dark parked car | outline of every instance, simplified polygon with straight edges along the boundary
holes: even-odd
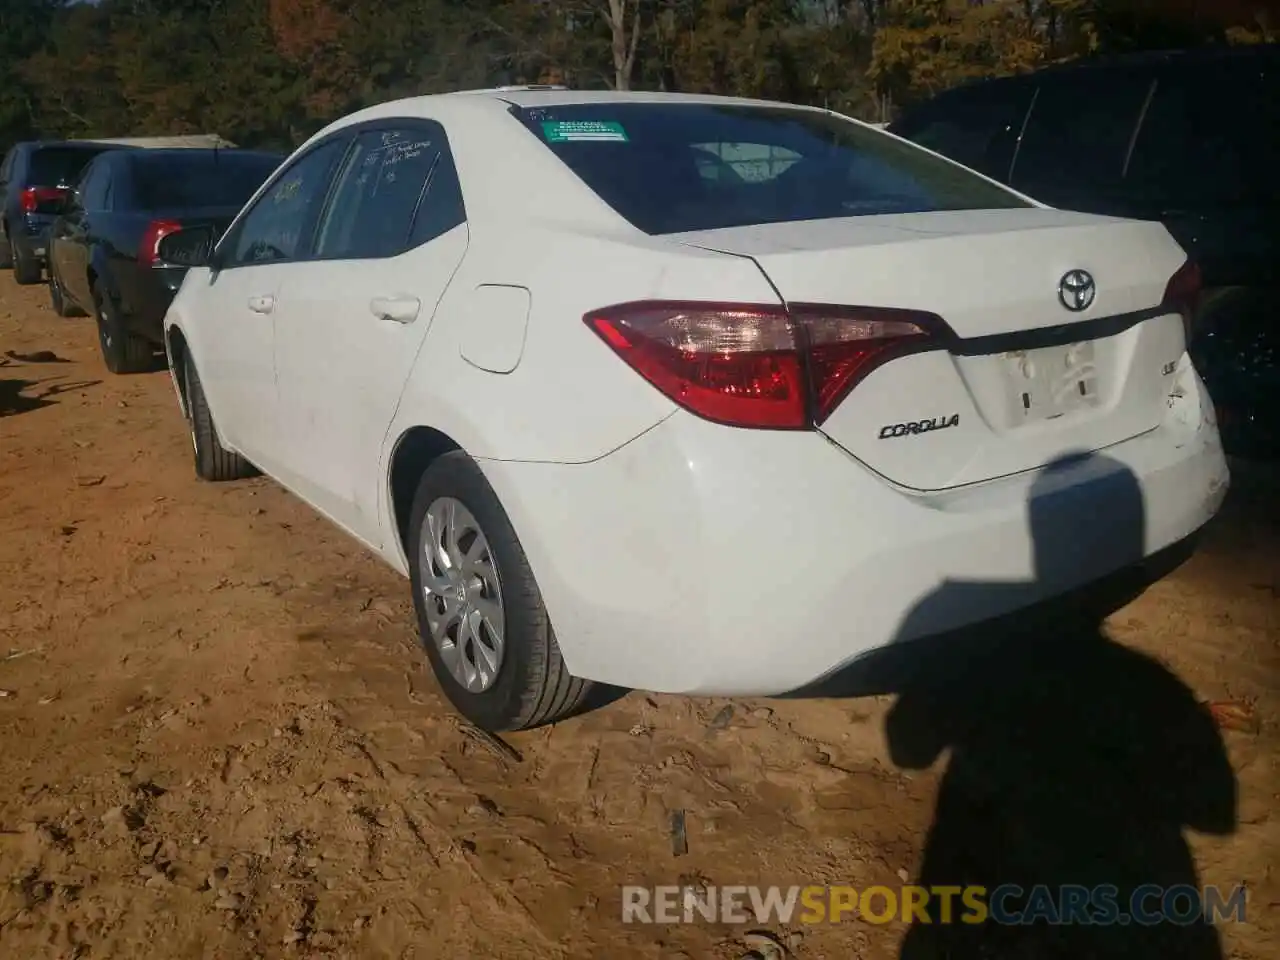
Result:
[[[182,228],[208,224],[221,232],[284,157],[278,154],[236,149],[142,149],[106,154],[89,163],[50,232],[50,296],[55,311],[64,316],[87,311],[96,316],[103,357],[110,372],[134,372],[149,367],[157,350],[163,347],[163,318],[186,273],[186,268],[163,262],[159,254],[160,239]]]
[[[15,144],[6,155],[0,168],[0,268],[12,267],[18,284],[36,284],[43,281],[47,249],[47,234],[65,197],[87,163],[104,152],[132,148],[121,144],[67,141],[29,141]]]
[[[1204,287],[1192,341],[1192,355],[1214,398],[1225,446],[1236,454],[1274,456],[1280,449],[1280,164],[1280,44],[1153,53],[1072,63],[1020,76],[970,84],[945,93],[901,116],[889,129],[1055,207],[1162,222],[1201,267]],[[1105,264],[1098,264],[1097,279],[1105,283]]]

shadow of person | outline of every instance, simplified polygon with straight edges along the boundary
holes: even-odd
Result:
[[[983,923],[959,922],[964,906],[956,896],[949,923],[937,896],[917,916],[902,942],[901,960],[1163,958],[1218,960],[1223,956],[1216,928],[1202,921],[1185,924],[1186,897],[1168,905],[1184,923],[1121,923],[1137,891],[1140,920],[1161,907],[1161,897],[1145,885],[1200,887],[1196,868],[1182,830],[1227,834],[1235,829],[1236,781],[1217,728],[1185,684],[1155,660],[1111,641],[1088,604],[1075,603],[970,633],[963,659],[905,682],[885,722],[892,761],[906,769],[923,769],[950,752],[916,882],[922,886],[986,887],[991,916]],[[1102,476],[1087,493],[1059,481],[1065,471],[1079,466],[1079,458],[1047,467],[1032,488],[1028,510],[1037,582],[1069,584],[1091,551],[1104,550],[1121,563],[1141,560],[1145,517],[1141,489],[1127,467],[1096,457]],[[916,616],[928,623],[966,609],[987,608],[992,593],[1029,592],[1033,585],[948,582],[920,602],[903,625],[908,636]],[[1089,908],[1071,915],[1061,888],[1079,885],[1094,898]]]

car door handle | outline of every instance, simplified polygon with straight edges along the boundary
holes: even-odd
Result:
[[[372,313],[378,318],[404,324],[412,323],[418,316],[421,306],[420,298],[407,296],[396,296],[392,297],[377,297],[371,300],[369,306]]]
[[[266,315],[271,313],[274,307],[275,299],[272,295],[252,296],[248,301],[248,308],[253,312]]]

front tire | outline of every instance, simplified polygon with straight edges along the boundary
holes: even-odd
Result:
[[[465,718],[490,732],[521,730],[553,722],[577,710],[591,690],[591,682],[573,677],[567,670],[532,571],[507,514],[475,461],[459,450],[439,457],[421,477],[411,510],[410,572],[420,636],[435,674],[448,699]]]
[[[222,482],[238,480],[256,476],[258,472],[255,467],[238,454],[224,448],[220,443],[201,383],[193,362],[188,354],[184,359],[183,377],[185,384],[186,403],[193,449],[195,472],[200,479],[211,482]]]

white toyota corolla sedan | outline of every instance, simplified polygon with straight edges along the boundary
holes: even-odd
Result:
[[[1186,353],[1184,324],[1199,291],[1199,273],[1162,225],[1053,210],[921,148],[826,110],[731,98],[518,87],[399,100],[356,112],[319,132],[280,166],[220,239],[194,228],[165,238],[161,255],[192,268],[165,321],[169,364],[194,443],[196,472],[207,481],[267,473],[410,578],[423,643],[445,693],[462,714],[491,731],[545,724],[579,706],[592,682],[673,693],[759,696],[794,691],[883,646],[1015,611],[1110,574],[1134,559],[1100,549],[1051,574],[1036,569],[1027,502],[1046,465],[1072,454],[1106,452],[1056,469],[1046,509],[1083,528],[1109,521],[1107,472],[1125,471],[1141,490],[1141,557],[1183,541],[1216,513],[1229,482],[1209,398]],[[921,617],[921,601],[952,580],[1022,583],[1026,587]]]

